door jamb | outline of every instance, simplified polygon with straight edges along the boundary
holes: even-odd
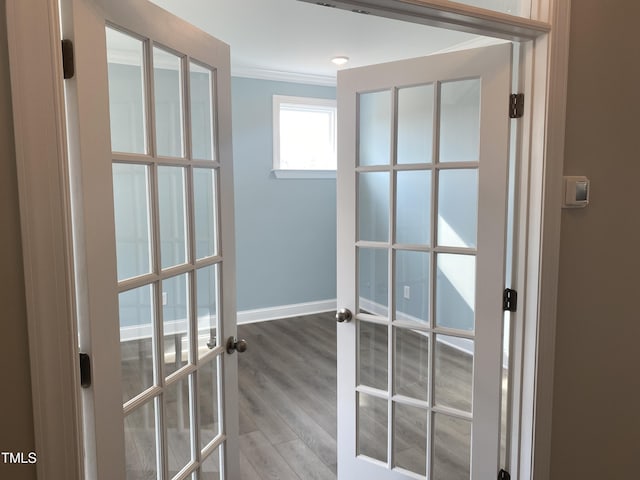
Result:
[[[58,0],[9,0],[6,4],[10,67],[26,295],[38,477],[81,479],[83,458],[80,426],[74,286],[69,188],[60,41]],[[563,164],[567,79],[570,0],[540,0],[533,11],[548,22],[548,33],[531,34],[535,39],[525,50],[531,70],[527,91],[527,108],[532,108],[529,122],[524,128],[522,152],[529,159],[520,211],[520,238],[518,286],[529,300],[522,307],[522,322],[526,329],[522,370],[523,393],[520,405],[518,478],[525,480],[549,478],[551,450],[551,424],[560,224],[561,177]],[[457,5],[456,10],[476,19],[477,33],[491,34],[486,29],[492,18],[504,21],[506,16]],[[372,3],[382,3],[399,8],[404,4],[440,7],[445,23],[448,8],[439,0],[378,0]]]

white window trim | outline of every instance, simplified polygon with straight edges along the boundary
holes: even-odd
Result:
[[[273,95],[272,123],[273,141],[273,156],[272,160],[273,166],[272,171],[275,177],[279,179],[336,179],[336,169],[285,169],[280,167],[280,107],[284,104],[322,107],[323,110],[333,109],[334,117],[334,123],[337,121],[336,108],[337,103],[335,99],[278,95]],[[334,148],[337,148],[337,141],[334,137]]]
[[[6,7],[15,137],[30,355],[34,422],[38,478],[82,479],[83,459],[78,397],[77,351],[74,314],[69,192],[58,14],[59,0],[40,1],[8,1]],[[518,471],[512,471],[512,478],[542,480],[549,477],[555,332],[562,166],[566,102],[570,2],[566,0],[533,0],[532,12],[535,20],[523,19],[440,0],[335,0],[336,5],[348,8],[356,5],[386,16],[477,33],[522,40],[535,39],[528,46],[526,93],[527,118],[523,125],[522,151],[529,159],[530,173],[522,175],[520,243],[527,247],[518,253],[520,271],[517,285],[524,292],[520,315],[527,330],[524,345],[525,357],[519,435],[513,442],[518,445]]]

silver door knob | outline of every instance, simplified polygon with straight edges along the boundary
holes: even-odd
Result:
[[[345,308],[342,308],[336,312],[336,320],[338,323],[349,322],[352,320],[353,316],[351,311]]]
[[[243,339],[238,340],[236,337],[229,337],[226,344],[226,350],[229,355],[235,352],[233,351],[237,351],[240,353],[247,351],[247,342]]]

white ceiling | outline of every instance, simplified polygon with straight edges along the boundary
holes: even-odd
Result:
[[[436,52],[479,43],[479,37],[469,34],[438,29],[420,25],[350,12],[292,0],[151,0],[156,4],[181,17],[231,46],[232,75],[288,80],[324,84],[333,84],[337,69],[361,66],[427,55]],[[337,67],[329,61],[333,56],[347,56],[351,59],[345,67]]]

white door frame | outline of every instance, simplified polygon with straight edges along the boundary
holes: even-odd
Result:
[[[58,0],[7,0],[7,22],[26,297],[38,478],[81,479],[83,459],[79,404],[76,330],[69,187],[73,179],[68,176]],[[337,7],[365,9],[371,13],[437,26],[524,41],[521,85],[526,95],[526,116],[521,125],[522,170],[520,188],[516,287],[524,298],[515,321],[518,328],[525,328],[522,346],[521,385],[513,385],[522,394],[514,401],[520,412],[514,425],[515,452],[513,478],[543,480],[549,477],[554,355],[560,226],[561,186],[565,128],[570,0],[532,0],[532,21],[439,0],[340,0],[333,2]]]

